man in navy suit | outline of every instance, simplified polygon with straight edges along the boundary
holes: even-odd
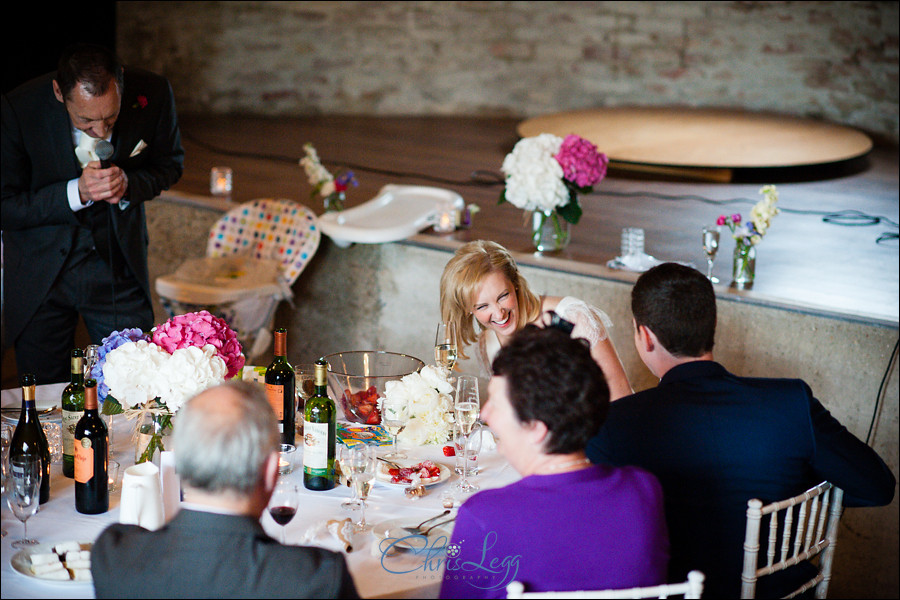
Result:
[[[91,566],[96,598],[358,598],[358,594],[342,554],[321,548],[283,545],[266,534],[259,521],[268,504],[278,478],[280,439],[275,416],[260,385],[242,381],[231,381],[201,392],[178,411],[178,422],[173,432],[176,466],[185,495],[180,510],[170,522],[153,532],[136,525],[115,524],[106,528],[93,544]]]
[[[661,381],[658,386],[612,402],[606,423],[588,446],[588,455],[593,462],[639,466],[658,476],[664,491],[670,538],[670,582],[684,581],[691,568],[705,573],[704,597],[739,597],[747,501],[755,497],[767,502],[793,497],[825,479],[844,490],[845,506],[877,506],[891,503],[896,479],[879,456],[832,417],[802,380],[737,377],[712,359],[716,319],[716,298],[710,281],[695,269],[667,262],[642,274],[631,291],[635,346],[642,360]],[[782,596],[793,582],[807,573],[810,565],[804,565],[760,580],[756,597]]]
[[[113,53],[102,47],[80,44],[63,51],[57,71],[28,82],[2,97],[2,229],[4,253],[4,316],[7,336],[14,341],[19,372],[34,372],[40,384],[69,380],[69,356],[79,315],[83,318],[93,344],[113,331],[137,326],[147,331],[153,324],[147,257],[148,238],[143,204],[178,181],[183,171],[183,153],[171,86],[165,78],[142,70],[122,67]],[[115,149],[110,159],[101,162],[93,144],[101,140],[109,141]]]

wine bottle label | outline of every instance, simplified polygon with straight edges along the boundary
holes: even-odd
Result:
[[[61,424],[63,447],[63,454],[70,456],[74,455],[74,443],[75,445],[74,432],[75,428],[79,420],[84,414],[79,411],[71,411],[61,410]]]
[[[75,468],[75,481],[79,483],[87,483],[94,475],[94,451],[89,438],[86,437],[76,441],[74,458]]]
[[[311,469],[322,470],[327,469],[328,463],[328,433],[329,427],[328,423],[316,423],[304,420],[304,469]]]
[[[265,387],[267,399],[275,414],[278,421],[283,421],[284,417],[284,385],[279,385],[266,383]]]

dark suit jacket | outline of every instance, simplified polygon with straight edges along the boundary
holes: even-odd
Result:
[[[747,501],[755,497],[767,502],[793,497],[825,479],[844,490],[845,506],[887,505],[893,499],[895,479],[883,460],[830,415],[802,380],[747,378],[735,376],[713,361],[699,361],[680,365],[667,372],[656,387],[613,402],[605,425],[588,446],[588,456],[595,462],[638,465],[658,476],[664,491],[671,546],[670,581],[683,581],[691,568],[705,572],[704,597],[739,597]],[[760,579],[759,597],[765,597],[769,585],[788,585],[773,576]]]
[[[113,234],[126,265],[150,299],[147,253],[148,238],[143,204],[178,181],[183,171],[183,154],[171,87],[166,79],[142,70],[126,68],[120,113],[111,139],[116,151],[110,161],[123,169],[128,177],[127,208],[122,210],[103,201],[73,214],[66,196],[66,182],[80,176],[81,170],[74,153],[71,123],[64,105],[54,97],[52,87],[53,73],[26,83],[2,98],[2,198],[0,202],[4,249],[4,311],[10,339],[16,338],[50,288],[64,264],[80,227],[93,228],[96,220],[112,216]],[[130,156],[141,140],[148,146],[141,153]]]
[[[320,548],[286,546],[267,536],[258,521],[248,517],[232,516],[183,509],[166,525],[153,533],[134,525],[114,524],[103,531],[93,545],[91,568],[97,598],[358,598],[343,555]]]

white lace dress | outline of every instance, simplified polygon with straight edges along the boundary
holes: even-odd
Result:
[[[561,299],[554,311],[562,318],[575,324],[571,337],[586,339],[592,347],[599,342],[608,338],[612,326],[612,321],[604,311],[577,298],[566,296]],[[499,340],[495,332],[491,330],[483,330],[475,344],[467,350],[471,360],[462,362],[472,364],[460,364],[460,368],[464,373],[476,375],[488,381],[491,376],[491,363],[500,348]]]

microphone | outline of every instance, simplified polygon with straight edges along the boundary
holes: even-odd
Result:
[[[96,145],[94,151],[100,160],[101,168],[105,169],[110,167],[109,159],[111,158],[114,152],[114,146],[109,142],[105,140],[99,140]]]

